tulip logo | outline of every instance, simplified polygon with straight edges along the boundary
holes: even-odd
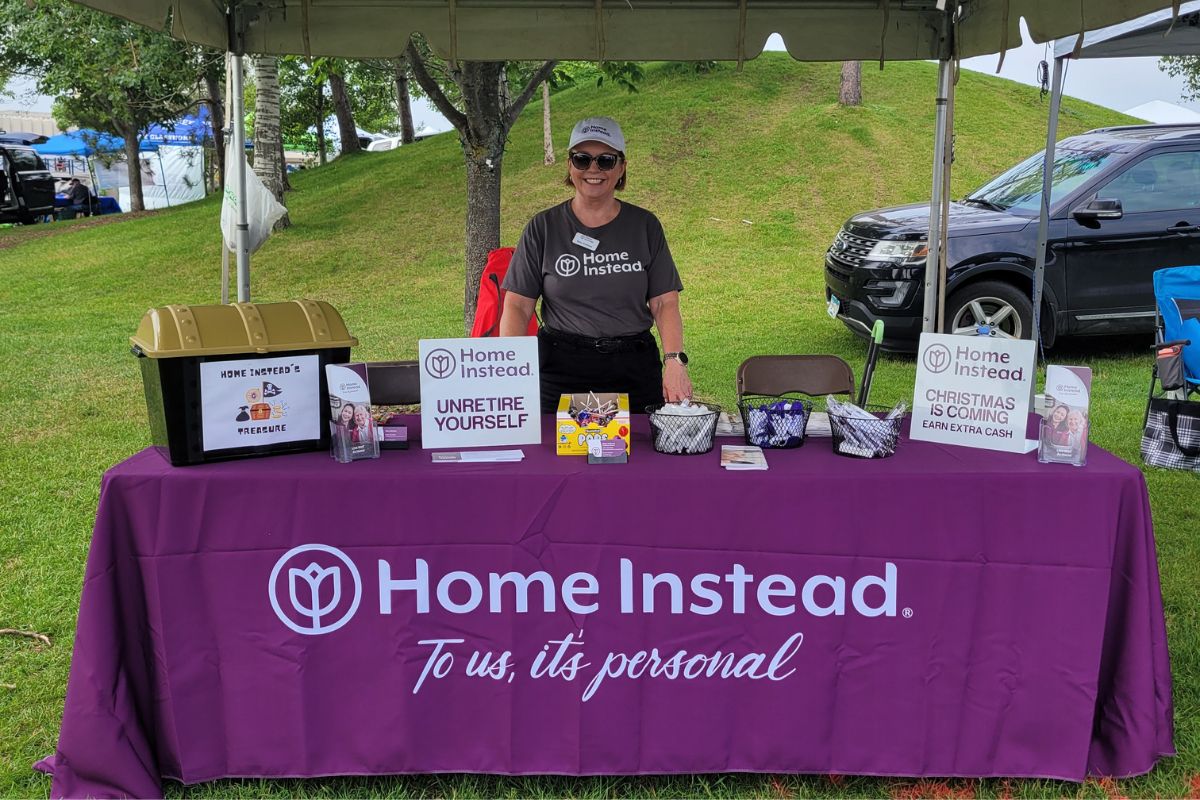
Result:
[[[353,562],[339,549],[323,544],[306,544],[291,549],[277,561],[270,575],[268,590],[271,605],[277,616],[288,628],[302,635],[319,635],[334,631],[345,625],[357,610],[362,596],[362,580]],[[343,590],[343,570],[348,573],[353,583],[353,593],[349,603],[345,601]],[[285,566],[287,611],[280,602],[281,580]]]
[[[926,351],[924,355],[924,363],[926,368],[931,372],[936,374],[944,372],[950,366],[952,359],[951,351],[945,345],[939,344],[932,344]]]
[[[570,277],[579,272],[581,265],[580,261],[576,256],[569,254],[564,254],[557,259],[555,265],[555,270],[561,277]]]
[[[456,360],[451,352],[443,348],[439,348],[432,351],[426,356],[425,363],[426,371],[434,378],[443,379],[453,374],[456,368]]]

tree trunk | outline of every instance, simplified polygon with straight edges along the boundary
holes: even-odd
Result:
[[[549,86],[548,82],[542,82],[543,116],[544,156],[544,165],[553,165],[556,161],[553,145],[551,126],[551,106]]]
[[[223,191],[225,183],[226,170],[225,159],[225,141],[224,130],[225,118],[219,78],[218,74],[212,70],[207,70],[204,76],[207,94],[214,145],[214,160],[219,178],[218,185],[218,191]]]
[[[130,201],[130,210],[135,212],[144,210],[143,185],[139,150],[138,131],[135,127],[128,127],[120,132],[124,140],[124,148],[128,171]]]
[[[282,138],[282,129],[280,129],[280,134],[278,146],[279,152],[279,161],[281,169],[280,173],[283,192],[291,191],[290,180],[288,176],[285,147]]]
[[[324,165],[328,163],[327,146],[325,131],[325,109],[324,80],[319,80],[317,87],[316,110],[317,111],[316,130],[317,144],[319,160],[319,165]]]
[[[394,59],[398,115],[400,124],[402,144],[410,144],[414,142],[415,136],[411,107],[411,97],[408,85],[408,62],[406,57],[402,55]]]
[[[500,246],[500,197],[503,148],[488,156],[484,150],[481,157],[473,157],[470,152],[466,153],[467,190],[466,241],[466,273],[464,303],[464,335],[469,336],[473,323],[478,300],[479,285],[489,252]]]
[[[540,84],[548,78],[556,63],[548,60],[538,68],[515,99],[510,99],[506,80],[504,62],[460,62],[450,69],[450,76],[461,93],[462,111],[456,108],[427,70],[418,50],[411,41],[406,51],[414,77],[433,103],[458,131],[463,149],[467,175],[466,254],[464,298],[464,331],[469,335],[476,309],[480,280],[489,252],[500,244],[500,192],[504,149],[512,126]]]
[[[858,106],[862,104],[861,76],[861,61],[843,61],[842,65],[839,95],[839,104],[845,106]]]
[[[467,130],[470,135],[462,139],[467,175],[466,263],[464,303],[464,328],[468,336],[472,326],[477,304],[479,285],[489,252],[500,246],[500,194],[503,156],[509,128],[504,62],[460,62],[459,87],[463,95]]]
[[[343,76],[336,73],[330,73],[329,82],[341,139],[341,154],[361,152],[352,111]]]
[[[278,58],[271,56],[256,56],[252,59],[256,90],[255,97],[254,156],[253,169],[265,186],[281,204],[285,204],[283,192],[281,135],[280,126],[280,98],[278,76]],[[290,227],[290,218],[286,214],[273,228],[277,231]]]

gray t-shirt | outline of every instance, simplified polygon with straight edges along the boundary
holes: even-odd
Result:
[[[524,229],[502,287],[528,298],[542,298],[542,323],[555,330],[594,338],[633,335],[650,329],[653,323],[647,300],[683,288],[660,222],[651,212],[623,201],[617,216],[603,227],[589,228],[576,219],[568,201],[537,214]],[[577,239],[577,233],[598,241],[593,250]]]

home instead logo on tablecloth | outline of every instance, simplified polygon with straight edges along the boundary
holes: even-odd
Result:
[[[451,614],[558,612],[559,606],[573,614],[589,615],[611,602],[622,614],[653,613],[712,615],[725,611],[739,615],[756,611],[777,617],[794,615],[800,610],[815,617],[845,616],[848,609],[863,617],[897,617],[898,568],[893,562],[884,562],[881,576],[867,574],[852,580],[843,576],[813,575],[800,582],[782,573],[757,577],[739,563],[730,564],[727,572],[681,576],[672,572],[636,572],[632,559],[620,558],[611,599],[595,574],[577,571],[559,580],[546,571],[475,574],[461,569],[432,576],[427,560],[416,557],[408,574],[398,574],[389,560],[377,559],[379,614],[392,615],[394,605],[411,603],[416,614],[428,614],[434,606]],[[268,585],[270,603],[279,619],[292,630],[305,635],[330,633],[344,626],[359,609],[363,583],[356,565],[342,550],[323,544],[306,544],[288,550],[273,566]],[[901,616],[910,617],[913,611],[906,608]]]
[[[319,635],[338,630],[350,620],[358,609],[362,595],[362,581],[356,566],[341,550],[324,544],[306,544],[291,549],[276,562],[269,578],[268,592],[271,605],[278,618],[291,630],[304,635]]]

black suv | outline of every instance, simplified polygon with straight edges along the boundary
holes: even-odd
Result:
[[[1154,313],[1152,271],[1166,267],[1200,264],[1200,125],[1106,127],[1058,142],[1054,164],[1041,327],[1047,346],[1059,335],[1111,334],[1153,330]],[[947,271],[946,332],[1031,338],[1033,325],[1032,292],[1044,153],[1037,153],[949,207]],[[928,204],[884,209],[857,214],[845,223],[825,257],[826,298],[831,311],[857,334],[865,337],[875,319],[885,320],[885,349],[915,352],[921,331],[929,216]]]
[[[53,213],[54,207],[54,179],[37,152],[30,147],[0,142],[0,223],[10,222],[33,223],[37,217]]]

